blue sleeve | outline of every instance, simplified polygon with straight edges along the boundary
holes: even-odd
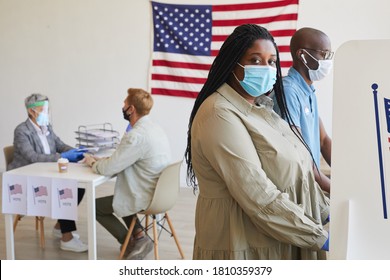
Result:
[[[291,116],[293,122],[294,122],[295,126],[300,127],[301,109],[300,103],[297,94],[296,90],[295,90],[293,85],[289,81],[283,80],[283,83],[287,107]]]

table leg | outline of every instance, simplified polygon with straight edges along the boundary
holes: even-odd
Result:
[[[11,214],[5,214],[5,227],[6,247],[6,256],[8,260],[13,260],[15,259],[14,242],[13,220],[13,215]]]
[[[87,213],[88,235],[88,259],[92,260],[96,260],[97,256],[96,225],[95,200],[96,198],[95,192],[95,188],[91,182],[90,184],[86,184],[85,188],[87,193]]]

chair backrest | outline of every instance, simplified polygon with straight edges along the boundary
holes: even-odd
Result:
[[[3,148],[5,160],[6,166],[6,170],[8,170],[8,167],[11,162],[12,162],[14,154],[14,146],[12,145],[8,146],[7,146]]]
[[[149,206],[143,213],[147,215],[164,213],[172,208],[175,204],[177,200],[179,194],[180,186],[180,170],[182,162],[181,161],[168,165],[162,172],[157,182],[157,183],[151,204]]]

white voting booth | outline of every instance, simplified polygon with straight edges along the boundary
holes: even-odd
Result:
[[[368,40],[366,41],[350,41],[341,46],[337,51],[334,61],[333,123],[332,144],[332,179],[330,229],[330,259],[359,259],[363,260],[384,259],[390,260],[390,99],[390,62],[390,40]]]

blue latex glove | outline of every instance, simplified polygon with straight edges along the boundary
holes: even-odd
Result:
[[[83,159],[84,157],[85,150],[76,149],[72,149],[65,152],[61,153],[61,157],[66,158],[71,162],[77,162]]]
[[[329,236],[325,243],[322,247],[321,250],[329,251]]]

